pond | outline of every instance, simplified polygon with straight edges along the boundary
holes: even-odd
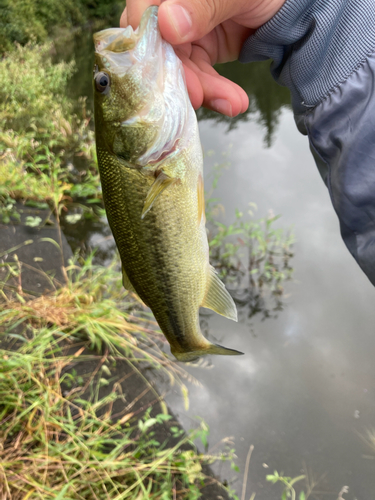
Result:
[[[344,484],[350,487],[345,499],[368,500],[375,497],[375,451],[363,439],[375,424],[375,290],[350,255],[340,237],[338,221],[323,183],[310,153],[307,139],[298,133],[290,110],[288,91],[273,83],[266,63],[243,66],[236,63],[219,68],[221,72],[244,86],[251,99],[251,111],[240,119],[224,119],[211,112],[199,111],[201,141],[205,151],[214,150],[214,154],[206,158],[205,175],[208,179],[230,145],[230,167],[223,171],[215,194],[225,209],[220,219],[227,224],[233,221],[235,209],[247,213],[249,201],[257,204],[259,218],[270,212],[283,215],[277,222],[279,227],[293,227],[295,238],[292,281],[286,282],[282,308],[275,317],[264,320],[261,314],[250,317],[245,307],[240,310],[239,322],[235,323],[205,310],[202,315],[208,333],[224,345],[245,352],[243,357],[215,357],[201,367],[188,366],[188,370],[202,383],[202,387],[190,386],[190,409],[186,411],[180,394],[171,390],[166,399],[187,429],[197,425],[195,415],[202,417],[210,427],[210,448],[227,435],[234,439],[241,474],[224,468],[216,470],[241,494],[245,462],[250,445],[254,445],[248,474],[246,499],[255,491],[257,500],[279,500],[281,489],[266,481],[266,475],[276,470],[288,476],[296,476],[308,470],[309,478],[318,482],[311,498],[337,498]],[[91,35],[86,33],[75,38],[65,48],[70,57],[75,56],[79,70],[69,84],[73,96],[87,95],[91,104],[91,70],[92,52]],[[85,227],[66,229],[66,235],[74,247],[80,244],[99,248],[98,258],[104,262],[115,251],[108,227],[92,223]]]

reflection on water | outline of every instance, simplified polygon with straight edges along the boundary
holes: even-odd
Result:
[[[242,87],[247,93],[249,97],[249,107],[247,112],[231,119],[210,110],[202,108],[198,110],[198,119],[203,120],[209,119],[214,120],[218,123],[228,123],[228,131],[234,129],[242,122],[246,122],[250,120],[255,120],[259,125],[265,129],[264,141],[266,146],[271,146],[277,127],[281,110],[285,107],[290,108],[290,95],[288,89],[276,85],[270,77],[269,71],[270,61],[263,62],[251,65],[245,65],[238,62],[234,62],[230,64],[220,64],[216,66],[217,71],[223,76],[233,81]]]
[[[210,446],[225,436],[234,436],[240,469],[243,471],[249,446],[255,445],[248,477],[247,498],[255,491],[257,500],[279,500],[280,490],[265,481],[266,474],[276,469],[290,476],[298,476],[305,465],[314,477],[321,477],[315,498],[336,498],[344,485],[350,486],[346,499],[370,500],[375,497],[375,461],[368,458],[374,452],[361,441],[358,434],[375,425],[375,366],[373,353],[375,348],[375,291],[347,251],[340,238],[338,224],[325,187],[320,178],[309,151],[307,140],[297,132],[290,109],[287,91],[275,85],[268,74],[266,63],[245,66],[236,64],[219,67],[221,71],[243,85],[250,95],[251,109],[244,117],[229,120],[207,111],[199,111],[201,140],[205,150],[217,150],[217,145],[233,144],[230,168],[224,171],[217,188],[217,195],[226,210],[221,220],[228,225],[236,208],[245,212],[250,200],[258,205],[258,214],[265,215],[269,209],[283,217],[278,222],[280,227],[294,226],[296,240],[293,266],[295,271],[293,283],[288,283],[285,308],[276,319],[262,320],[261,315],[241,314],[237,324],[215,314],[203,314],[205,330],[220,343],[245,352],[245,357],[211,358],[214,366],[209,370],[193,367],[188,368],[203,384],[203,388],[191,387],[190,411],[186,412],[179,395],[171,391],[169,402],[187,428],[194,426],[194,415],[201,415],[211,427]],[[76,225],[68,235],[71,242],[100,248],[99,258],[105,261],[114,249],[107,226]],[[91,43],[89,36],[84,43],[75,42],[72,52],[82,66],[70,85],[74,95],[91,95],[91,68],[87,51]],[[234,472],[223,469],[222,473],[241,492],[242,477],[235,478]],[[209,176],[215,167],[215,156],[206,158],[205,175]]]

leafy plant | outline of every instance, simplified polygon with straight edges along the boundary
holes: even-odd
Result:
[[[10,197],[9,193],[5,186],[0,186],[0,222],[5,224],[9,223],[12,219],[16,221],[20,221],[20,214],[15,206],[16,200]]]
[[[283,283],[292,278],[293,269],[289,263],[293,255],[292,247],[294,240],[294,235],[280,228],[274,228],[274,224],[280,217],[272,215],[259,219],[254,219],[254,210],[257,206],[251,202],[247,217],[237,209],[234,222],[228,225],[213,219],[212,213],[218,205],[210,203],[208,220],[211,220],[209,235],[209,242],[210,256],[212,263],[226,283],[235,287],[233,293],[238,303],[250,305],[249,316],[262,312],[264,317],[269,317],[272,309],[266,303],[265,296],[270,293],[274,301],[273,311],[279,311],[282,307]]]
[[[210,259],[222,278],[228,286],[233,286],[231,292],[238,304],[249,306],[249,317],[261,312],[264,318],[271,316],[272,312],[282,310],[283,283],[292,278],[293,270],[290,264],[293,254],[294,237],[292,232],[273,227],[280,217],[271,213],[266,217],[256,220],[255,215],[257,208],[256,203],[249,203],[249,209],[245,215],[236,208],[234,221],[228,225],[218,220],[224,209],[219,199],[213,196],[224,170],[230,167],[229,155],[230,157],[231,144],[227,150],[221,153],[223,161],[214,163],[212,170],[210,188],[206,194],[206,216],[209,232],[208,232]],[[271,295],[274,302],[273,306],[267,303],[267,295]],[[215,153],[209,150],[205,156],[211,156]]]
[[[281,496],[281,500],[286,500],[290,498],[292,500],[297,500],[296,492],[294,488],[295,484],[305,479],[306,477],[305,475],[301,475],[294,478],[289,477],[281,475],[275,470],[274,473],[266,476],[266,480],[274,484],[279,483],[277,482],[284,484],[284,489]],[[301,491],[298,496],[298,500],[306,500],[307,497],[304,491]]]
[[[38,216],[27,216],[25,221],[25,225],[31,227],[38,227],[42,221],[42,218]]]
[[[70,125],[66,118],[67,114],[72,112],[72,105],[62,91],[74,70],[74,62],[53,64],[51,58],[52,44],[39,45],[29,44],[24,47],[18,45],[14,51],[0,61],[0,76],[2,83],[0,90],[0,119],[4,129],[14,129],[19,132],[32,130],[42,137],[45,133],[52,137],[56,137],[56,132],[52,129],[57,126],[59,133],[63,127],[66,134],[70,132]]]
[[[101,191],[96,162],[93,131],[90,127],[90,116],[86,111],[84,98],[80,100],[80,116],[73,113],[73,104],[66,96],[66,85],[74,70],[74,63],[52,63],[51,55],[52,45],[48,44],[41,46],[30,44],[24,47],[18,46],[16,50],[0,61],[0,75],[3,83],[0,92],[0,119],[3,127],[0,132],[0,211],[4,222],[9,222],[11,216],[15,217],[16,211],[9,199],[18,199],[36,203],[49,202],[51,210],[61,213],[61,209],[74,201],[84,198],[86,203],[79,203],[80,210],[87,216],[95,216],[97,212],[97,204],[101,204]],[[77,170],[72,163],[76,157],[86,161],[87,170]]]
[[[0,12],[0,52],[12,50],[15,42],[24,44],[32,40],[42,42],[46,40],[47,36],[64,28],[72,30],[74,26],[82,25],[93,19],[108,20],[120,13],[124,3],[114,0],[66,0],[62,2],[58,0],[2,0]]]

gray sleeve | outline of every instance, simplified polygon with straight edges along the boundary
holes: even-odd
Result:
[[[329,190],[332,202],[340,221],[341,234],[349,250],[375,286],[375,53],[375,0],[287,0],[278,13],[245,41],[240,57],[242,63],[271,58],[273,62],[271,68],[272,73],[277,82],[290,88],[297,127],[301,132],[308,135],[311,149],[321,174]]]

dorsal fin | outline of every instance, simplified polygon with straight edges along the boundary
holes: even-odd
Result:
[[[157,198],[166,188],[172,184],[176,180],[163,173],[160,173],[151,186],[147,194],[146,198],[142,212],[141,218],[143,219],[149,210],[152,208],[153,204]]]
[[[210,266],[208,282],[206,294],[201,306],[208,308],[232,320],[237,321],[237,311],[235,303],[229,293],[226,289],[224,284],[218,276],[214,268]]]

